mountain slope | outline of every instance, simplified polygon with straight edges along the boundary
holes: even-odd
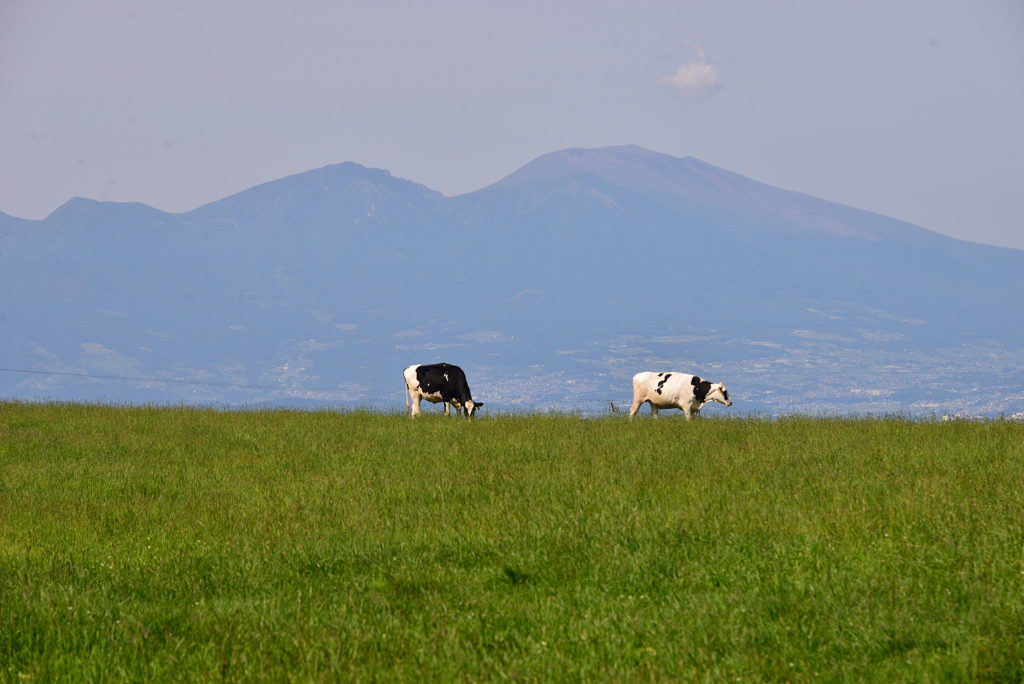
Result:
[[[1024,252],[957,241],[896,220],[765,185],[701,162],[626,146],[546,154],[489,187],[452,199],[383,171],[347,162],[273,181],[183,214],[169,214],[138,204],[103,203],[75,198],[41,222],[0,217],[0,351],[10,368],[298,387],[347,388],[350,394],[114,383],[50,376],[0,375],[2,395],[229,401],[380,399],[401,388],[400,369],[411,363],[445,360],[463,365],[497,404],[627,397],[631,373],[653,367],[721,373],[742,407],[769,410],[821,408],[931,408],[964,399],[959,388],[978,377],[999,394],[970,400],[986,410],[1008,410],[1024,402],[1024,370],[1019,351],[1024,330]]]
[[[863,307],[893,312],[901,319],[927,321],[923,327],[899,329],[899,334],[916,336],[918,344],[954,344],[982,329],[991,336],[1012,339],[1024,332],[1019,318],[1009,314],[1024,311],[1019,293],[1024,290],[1024,252],[962,242],[892,219],[761,184],[691,158],[679,159],[631,146],[590,150],[565,150],[543,156],[490,187],[456,201],[505,205],[505,221],[512,207],[523,207],[522,212],[537,212],[521,199],[562,180],[584,176],[606,182],[604,196],[611,215],[616,186],[629,194],[630,209],[619,218],[618,234],[627,239],[582,244],[580,249],[592,251],[594,259],[613,254],[623,257],[616,272],[656,288],[669,281],[698,296],[727,299],[730,305],[716,311],[734,327],[750,320],[755,328],[772,328],[772,319],[748,319],[742,292],[780,293],[789,313],[776,321],[782,329],[808,324],[803,299],[852,301]],[[671,307],[671,297],[652,295]],[[656,249],[661,263],[650,258]],[[585,186],[597,193],[595,182]]]

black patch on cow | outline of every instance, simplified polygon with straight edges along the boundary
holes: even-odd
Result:
[[[439,393],[443,402],[450,403],[453,399],[463,406],[473,399],[464,373],[460,367],[446,363],[420,365],[417,369],[416,373],[421,391],[428,394]]]
[[[663,378],[658,384],[656,388],[656,393],[660,395],[662,394],[662,388],[667,380],[671,377],[671,373],[666,373]],[[659,378],[663,374],[659,373]]]
[[[662,377],[663,375],[663,373],[658,373],[658,377]]]
[[[698,402],[703,403],[711,389],[711,383],[696,376],[692,376],[691,383],[693,387],[694,395]]]

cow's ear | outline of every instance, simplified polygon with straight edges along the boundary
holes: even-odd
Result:
[[[478,408],[483,406],[483,402],[474,402],[475,407]]]

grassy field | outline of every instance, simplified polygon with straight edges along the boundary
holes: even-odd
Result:
[[[1021,681],[1024,677],[1024,423],[825,418],[660,420],[588,419],[563,415],[498,416],[472,421],[359,412],[223,412],[185,408],[133,408],[0,402],[0,681],[382,680]]]

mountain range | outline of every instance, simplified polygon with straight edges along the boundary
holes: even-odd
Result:
[[[1006,413],[1024,410],[1024,251],[961,241],[894,219],[773,187],[688,157],[678,158],[632,146],[565,150],[541,156],[493,185],[455,198],[355,162],[338,164],[272,181],[182,214],[169,214],[141,204],[72,199],[40,222],[0,215],[0,367],[29,373],[0,371],[0,396],[41,399],[315,405],[400,404],[401,369],[410,364],[445,360],[465,368],[475,395],[492,407],[574,407],[589,411],[630,401],[630,376],[641,370],[680,370],[727,382],[739,411],[880,411]],[[95,379],[86,375],[160,380]]]

